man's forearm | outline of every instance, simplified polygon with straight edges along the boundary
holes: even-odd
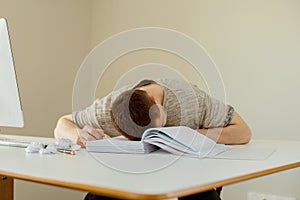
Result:
[[[234,112],[232,119],[228,126],[218,128],[204,129],[198,129],[197,131],[207,136],[212,139],[218,143],[225,144],[244,144],[249,142],[251,138],[251,131],[247,124],[244,121],[239,115],[238,113]]]
[[[54,131],[55,138],[65,138],[69,139],[75,144],[79,143],[78,142],[77,126],[75,125],[71,119],[71,116],[69,115],[67,115],[62,117],[58,120],[57,125]]]
[[[230,125],[230,126],[218,128],[206,129],[198,129],[197,131],[202,134],[205,135],[215,141],[220,144],[244,144],[249,142],[251,138],[251,134],[250,130],[238,130],[238,128],[233,125]]]

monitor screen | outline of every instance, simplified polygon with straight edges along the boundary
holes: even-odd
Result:
[[[23,113],[22,112],[17,83],[13,60],[7,25],[6,20],[0,17],[0,126],[13,127],[24,127]]]

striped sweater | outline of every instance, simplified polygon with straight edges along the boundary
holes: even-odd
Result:
[[[167,115],[167,121],[166,126],[186,126],[193,129],[206,128],[210,128],[227,126],[231,120],[234,111],[233,107],[213,98],[198,88],[198,86],[191,84],[183,80],[160,79],[154,81],[164,87],[164,96],[163,105]],[[73,112],[72,117],[74,122],[78,127],[82,128],[86,125],[89,125],[95,128],[103,129],[106,134],[112,137],[121,135],[115,128],[111,120],[111,114],[110,114],[112,103],[117,96],[128,89],[132,89],[134,85],[127,85],[112,92],[103,98],[95,100],[92,105],[81,111],[77,111]]]

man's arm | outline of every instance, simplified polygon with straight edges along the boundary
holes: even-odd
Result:
[[[104,131],[100,129],[96,129],[92,127],[87,125],[82,128],[82,129],[77,126],[72,120],[72,116],[70,115],[66,115],[64,116],[63,116],[58,120],[57,125],[54,131],[55,138],[66,138],[71,140],[74,144],[78,144],[82,146],[83,147],[85,147],[85,143],[87,140],[91,140],[102,139],[104,136]]]
[[[234,112],[230,123],[225,127],[206,129],[199,129],[197,130],[198,132],[207,136],[212,139],[218,143],[223,144],[245,144],[249,142],[251,138],[251,131],[247,124],[245,122],[240,116],[237,112]]]

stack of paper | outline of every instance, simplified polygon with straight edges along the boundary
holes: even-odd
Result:
[[[228,150],[230,148],[225,145],[218,144],[209,138],[188,127],[182,126],[176,126],[172,127],[150,128],[143,134],[142,141],[147,144],[151,144],[171,153],[179,155],[184,155],[203,158],[204,157],[212,157]]]
[[[141,141],[130,141],[123,137],[119,137],[115,138],[98,140],[94,141],[87,141],[86,145],[87,151],[94,152],[119,153],[148,153],[158,149],[162,149],[176,155],[185,155],[189,156],[202,158],[207,157],[212,157],[229,149],[227,146],[221,144],[217,144],[209,138],[188,127],[180,126],[174,126],[176,127],[171,127],[151,128],[146,130],[143,135]]]
[[[87,151],[91,152],[116,153],[133,153],[137,154],[142,153],[149,153],[158,149],[156,146],[150,145],[145,144],[140,141],[130,141],[122,136],[118,137],[112,138],[107,139],[90,141],[87,141],[86,146]]]

